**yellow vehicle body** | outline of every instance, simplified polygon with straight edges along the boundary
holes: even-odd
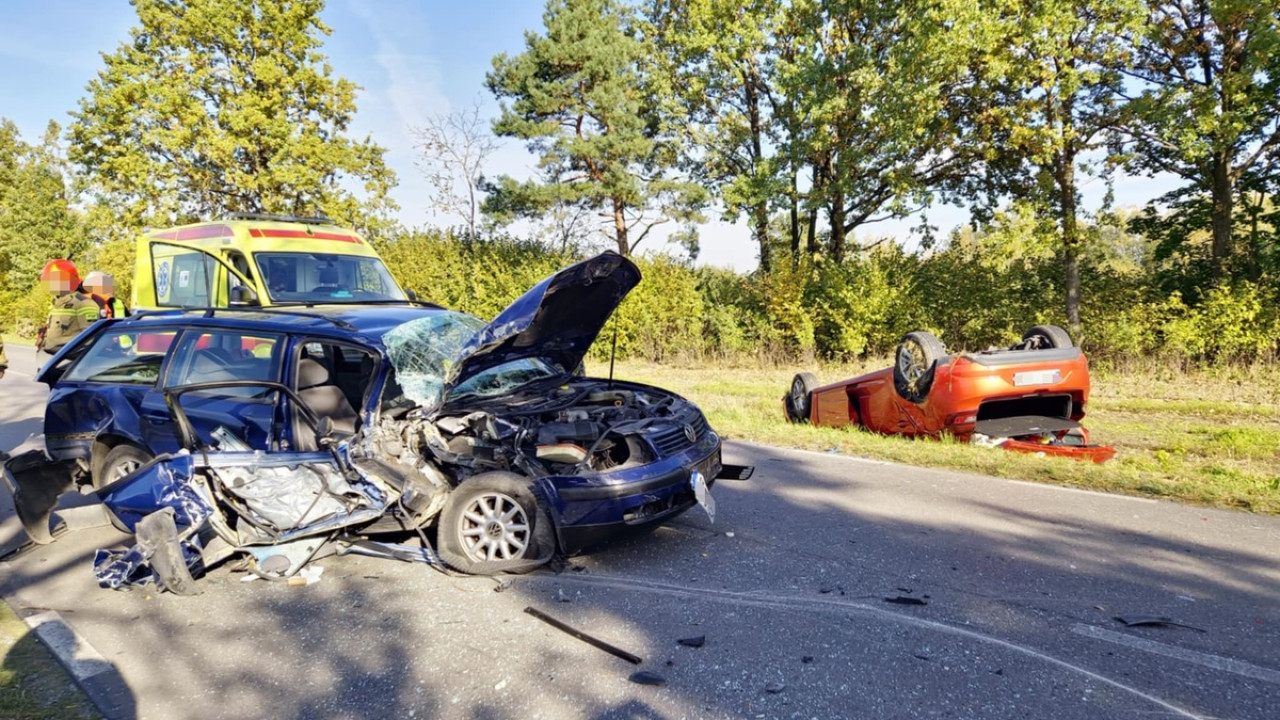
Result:
[[[239,214],[228,219],[144,232],[137,240],[137,256],[132,299],[135,310],[201,307],[235,307],[409,301],[373,247],[354,231],[335,226],[328,219]]]

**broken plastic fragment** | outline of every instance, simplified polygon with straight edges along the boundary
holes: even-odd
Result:
[[[1122,623],[1127,627],[1152,626],[1171,626],[1182,627],[1194,630],[1198,632],[1207,632],[1204,629],[1175,621],[1169,617],[1159,616],[1138,615],[1125,617],[1121,616],[1115,616],[1114,619]]]
[[[885,597],[884,601],[892,604],[909,605],[914,605],[923,606],[928,604],[925,600],[918,598],[903,596],[899,595],[894,597]]]
[[[677,640],[678,644],[683,646],[696,648],[701,647],[705,644],[706,639],[706,635],[694,636],[696,637],[682,638]]]
[[[666,684],[666,678],[654,672],[641,670],[634,673],[628,679],[634,683],[646,685],[662,686]]]
[[[784,691],[787,686],[783,683],[770,683],[765,688],[765,692],[771,694],[778,694]]]

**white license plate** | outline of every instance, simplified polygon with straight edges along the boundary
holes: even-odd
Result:
[[[1059,369],[1051,370],[1020,372],[1014,375],[1013,382],[1015,386],[1020,386],[1055,384],[1061,381],[1061,373]]]
[[[691,474],[691,484],[693,488],[698,505],[705,511],[710,521],[714,524],[716,508],[716,502],[707,484],[706,478],[701,472],[694,470]]]

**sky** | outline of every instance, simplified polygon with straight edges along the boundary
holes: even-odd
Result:
[[[400,206],[399,220],[407,227],[455,225],[459,219],[433,215],[428,204],[429,187],[417,166],[412,128],[423,126],[425,119],[471,108],[478,101],[483,117],[495,118],[499,105],[483,86],[495,54],[522,52],[525,31],[542,31],[543,0],[328,0],[321,19],[333,30],[322,48],[337,73],[361,86],[351,136],[359,138],[369,135],[386,150],[386,162],[399,176],[393,196]],[[113,52],[138,22],[129,0],[0,0],[0,115],[15,122],[27,141],[37,141],[51,119],[66,127],[90,80],[104,67],[100,54]],[[701,263],[749,272],[757,265],[757,250],[746,225],[712,221],[701,227]],[[1117,206],[1138,205],[1177,186],[1167,178],[1119,178],[1116,185]],[[507,140],[488,163],[488,175],[529,176],[536,161],[517,141]],[[967,220],[967,214],[956,207],[932,210],[928,220],[944,233]],[[919,218],[873,225],[869,234],[906,237]],[[1085,209],[1098,207],[1104,189],[1097,180],[1083,188]]]

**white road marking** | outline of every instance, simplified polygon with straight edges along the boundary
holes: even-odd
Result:
[[[63,665],[81,682],[87,679],[112,669],[112,665],[80,635],[55,611],[48,611],[26,617],[23,619],[33,631],[58,658]]]
[[[1275,684],[1280,684],[1280,672],[1241,661],[1182,648],[1084,624],[1076,624],[1070,629],[1073,633],[1087,637],[1123,645],[1134,649],[1189,662],[1213,669],[1235,674]]]
[[[627,590],[642,590],[658,594],[691,599],[698,598],[742,606],[760,607],[788,612],[809,611],[841,613],[860,612],[877,616],[887,620],[959,636],[1001,647],[1062,668],[1115,688],[1158,706],[1176,716],[1193,720],[1210,720],[1205,717],[1116,680],[1029,647],[967,629],[903,614],[854,600],[834,598],[817,598],[758,592],[744,592],[685,586],[648,580],[598,576],[532,575],[528,579],[561,583],[570,582]]]

